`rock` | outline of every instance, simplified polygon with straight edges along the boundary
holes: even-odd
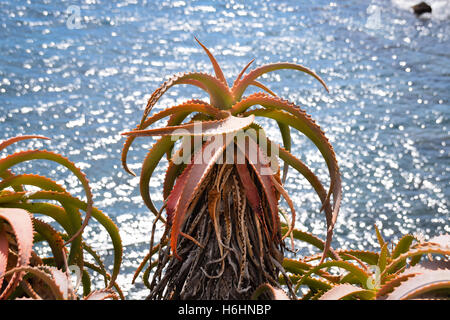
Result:
[[[412,5],[412,10],[413,8],[415,14],[419,16],[424,13],[431,13],[432,11],[432,10],[431,6],[424,2],[421,2],[417,4],[413,6]]]

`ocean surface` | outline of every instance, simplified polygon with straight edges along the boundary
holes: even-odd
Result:
[[[316,71],[330,87],[329,94],[311,77],[297,71],[283,70],[263,77],[261,81],[280,96],[299,105],[315,118],[335,148],[343,180],[343,200],[333,242],[334,248],[377,249],[373,224],[378,224],[387,240],[395,241],[407,233],[421,233],[428,237],[449,232],[450,164],[450,1],[429,1],[434,12],[418,18],[409,9],[416,1],[262,1],[124,1],[96,0],[74,1],[0,1],[0,140],[23,134],[36,134],[48,136],[52,141],[25,141],[7,149],[3,153],[30,148],[48,149],[62,154],[77,164],[88,177],[95,196],[95,205],[111,217],[119,226],[125,249],[121,275],[118,280],[128,299],[141,299],[148,293],[140,277],[133,286],[131,281],[134,271],[147,252],[153,216],[144,205],[139,194],[139,178],[128,175],[121,167],[120,158],[124,138],[120,133],[134,128],[140,120],[147,100],[153,91],[172,74],[187,71],[214,72],[207,57],[195,40],[195,35],[215,54],[230,84],[245,64],[255,57],[254,66],[282,61],[299,63]],[[316,196],[303,177],[291,171],[286,184],[297,211],[297,227],[325,238],[325,221]],[[42,160],[18,166],[16,172],[31,171],[53,177],[76,195],[84,197],[81,186],[69,171]],[[328,186],[329,180],[325,163],[311,142],[295,132],[293,153],[306,162]],[[209,99],[203,92],[191,86],[178,86],[169,90],[154,109],[160,109],[194,98]],[[83,237],[111,263],[111,243],[104,231],[92,220]],[[146,151],[156,139],[140,137],[128,156],[131,167],[138,173]],[[161,205],[163,176],[167,162],[162,162],[151,182],[153,197]],[[273,121],[260,121],[275,141],[281,141]],[[312,254],[311,248],[304,247],[299,254]]]

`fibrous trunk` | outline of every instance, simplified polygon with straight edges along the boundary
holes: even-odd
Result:
[[[231,164],[216,164],[193,201],[184,205],[189,206],[188,217],[182,228],[182,232],[188,236],[181,236],[177,248],[181,260],[171,256],[169,246],[161,249],[156,269],[150,286],[151,292],[147,299],[249,299],[258,286],[268,283],[279,288],[278,276],[282,268],[281,264],[284,246],[280,239],[280,230],[273,230],[269,208],[263,204],[266,200],[263,192],[258,192],[262,202],[262,215],[255,214],[248,202],[235,165]],[[258,191],[262,189],[252,173]]]

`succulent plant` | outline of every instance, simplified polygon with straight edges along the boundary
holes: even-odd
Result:
[[[383,238],[380,231],[375,227],[378,241],[381,248],[379,252],[355,250],[335,250],[336,256],[331,256],[331,260],[321,263],[316,263],[322,255],[319,254],[299,259],[285,259],[283,265],[287,272],[287,276],[295,286],[294,290],[302,299],[327,300],[352,299],[369,300],[443,299],[450,299],[450,234],[433,237],[426,242],[417,236],[409,234],[402,236],[395,245],[390,246]],[[296,238],[322,249],[324,242],[316,241],[308,241],[314,237],[297,230],[294,233]],[[330,268],[337,268],[341,271],[337,274],[331,272]],[[303,294],[300,288],[304,288]]]
[[[83,297],[91,299],[117,298],[117,294],[113,292],[113,287],[123,299],[122,292],[115,282],[119,271],[122,257],[122,246],[120,236],[117,228],[110,218],[93,206],[92,193],[85,175],[68,159],[54,152],[43,150],[29,150],[13,153],[0,160],[0,299],[15,298],[46,299],[78,299],[76,287],[71,285],[70,268],[78,269],[83,291]],[[84,189],[88,201],[83,201],[73,196],[65,190],[63,186],[44,176],[33,174],[14,174],[10,167],[36,159],[44,159],[55,162],[67,168],[78,178]],[[83,230],[91,217],[97,220],[105,229],[111,238],[114,248],[114,264],[112,274],[108,274],[101,257],[82,239]],[[98,273],[104,277],[105,289],[91,291],[90,275],[88,269]],[[34,138],[49,139],[41,136],[19,136],[0,143],[0,151],[12,144],[22,140]],[[40,257],[35,250],[35,246],[46,246],[50,247],[51,257]],[[41,220],[39,216],[51,217],[52,223]],[[96,263],[91,263],[85,258],[84,254],[89,254]],[[82,222],[81,210],[86,212],[86,217]],[[27,190],[32,185],[36,191]]]
[[[209,50],[196,39],[211,61],[215,75],[199,72],[193,72],[175,75],[155,90],[149,99],[140,122],[133,131],[122,133],[127,136],[122,152],[122,163],[125,170],[134,175],[127,165],[127,154],[136,137],[149,136],[162,136],[148,152],[142,165],[140,176],[140,191],[144,202],[155,215],[150,251],[138,269],[135,276],[150,262],[144,274],[144,281],[151,290],[150,299],[169,298],[177,299],[194,298],[209,299],[250,298],[253,291],[264,282],[278,288],[278,273],[283,271],[282,262],[285,248],[284,239],[290,236],[292,244],[296,210],[283,185],[286,179],[288,167],[292,167],[307,179],[317,194],[326,217],[327,231],[322,260],[329,254],[333,230],[339,210],[341,198],[341,180],[334,150],[321,129],[311,117],[300,107],[277,96],[258,80],[264,74],[283,69],[299,70],[312,76],[328,90],[322,79],[308,68],[292,63],[274,63],[261,66],[245,74],[254,60],[247,63],[230,88],[216,60]],[[328,191],[313,172],[291,152],[291,128],[301,132],[315,144],[327,165],[331,182]],[[152,108],[171,87],[182,84],[193,85],[209,94],[210,101],[191,100],[151,115]],[[153,202],[150,189],[150,179],[165,154],[169,162],[164,179],[163,205],[158,211]],[[273,119],[278,124],[284,147],[279,146],[268,138],[264,129],[254,121],[258,117]],[[282,236],[279,209],[280,196],[284,197],[291,211],[291,215],[287,230]],[[154,247],[154,231],[158,222],[163,222],[165,233]],[[166,127],[148,128],[156,122],[169,116]],[[264,91],[244,96],[249,86],[255,86]],[[284,161],[283,175],[278,168],[278,157]],[[180,149],[175,149],[175,143],[184,136]],[[151,283],[148,278],[152,269],[154,275]],[[166,219],[162,214],[165,207]]]

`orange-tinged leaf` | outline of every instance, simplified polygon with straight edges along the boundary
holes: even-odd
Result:
[[[6,270],[7,266],[8,257],[9,251],[9,244],[5,230],[2,228],[1,221],[0,224],[0,276],[4,274]],[[2,288],[3,280],[5,279],[1,278],[0,281],[0,288]]]
[[[437,244],[442,247],[448,249],[450,249],[450,234],[445,234],[437,236],[436,236],[425,242],[429,243],[433,243]]]
[[[270,163],[267,157],[253,138],[246,136],[244,139],[244,145],[238,142],[237,144],[239,152],[244,154],[250,165],[253,169],[258,179],[262,186],[267,199],[272,219],[272,227],[274,231],[272,234],[273,238],[277,236],[280,225],[278,210],[278,200],[276,194],[276,190],[271,177],[273,173],[272,169],[269,164]],[[254,159],[255,155],[257,159]]]
[[[236,164],[237,173],[244,189],[245,194],[248,201],[252,209],[261,219],[263,215],[261,198],[259,196],[259,191],[250,175],[247,164]]]
[[[37,139],[42,139],[49,140],[51,139],[44,136],[34,135],[24,135],[22,136],[14,137],[6,140],[0,143],[0,151],[8,146],[17,142],[20,141],[28,139],[32,139],[36,138]]]
[[[126,140],[122,149],[122,153],[121,158],[122,165],[125,171],[134,176],[137,176],[132,170],[128,168],[127,161],[127,157],[129,149],[133,142],[136,137],[134,136],[128,136]],[[168,125],[171,126],[180,124],[191,112],[189,110],[181,112],[178,108],[178,111],[172,114],[168,121]],[[151,124],[152,124],[154,119],[158,119],[159,118],[158,114],[148,119],[142,124],[137,126],[136,130],[140,129],[144,129]],[[190,101],[186,104],[197,104],[201,107],[206,104],[199,101]],[[158,163],[161,158],[160,158],[159,159],[155,159]]]
[[[54,269],[53,267],[43,266],[32,267],[28,266],[19,266],[21,267],[16,267],[6,272],[5,276],[12,274],[19,274],[29,273],[43,281],[50,288],[51,292],[54,296],[54,299],[59,300],[64,300],[65,298],[64,294],[56,283],[49,270]]]
[[[141,196],[146,206],[156,215],[158,215],[158,211],[153,203],[150,191],[150,180],[157,166],[165,153],[169,151],[175,141],[172,141],[171,136],[163,136],[155,143],[153,145],[147,154],[143,162],[141,172],[139,185],[140,189]]]
[[[391,280],[382,285],[380,289],[378,291],[377,289],[376,297],[377,299],[381,299],[389,293],[393,291],[395,287],[399,286],[402,282],[407,280],[409,278],[413,277],[417,274],[415,273],[410,273],[406,274],[402,274]]]
[[[304,72],[312,76],[318,80],[324,87],[328,92],[328,89],[325,83],[316,73],[309,69],[303,66],[296,64],[279,62],[281,63],[277,63],[267,64],[257,68],[248,73],[242,80],[237,81],[233,86],[232,91],[235,101],[239,101],[246,89],[251,83],[262,75],[266,73],[278,70],[285,69],[292,69]]]
[[[173,86],[179,84],[191,84],[196,85],[199,81],[201,84],[200,88],[205,89],[210,95],[212,105],[220,109],[226,109],[232,102],[232,95],[227,85],[213,76],[208,74],[196,72],[187,73],[175,75],[165,82],[157,89],[152,94],[148,101],[142,118],[140,124],[141,125],[145,122],[153,107],[164,93]]]
[[[175,257],[180,258],[177,253],[177,241],[181,231],[189,205],[196,194],[200,186],[216,162],[223,153],[228,144],[232,142],[232,139],[222,140],[220,136],[213,136],[206,142],[205,142],[202,149],[195,153],[192,160],[193,164],[186,181],[185,186],[182,191],[174,215],[171,232],[171,248]]]
[[[257,288],[253,294],[251,299],[253,300],[257,300],[260,295],[266,292],[270,292],[273,298],[273,300],[290,300],[285,291],[279,288],[275,288],[271,285],[268,283],[266,283],[261,285]]]
[[[430,243],[425,243],[413,248],[402,254],[395,259],[394,259],[388,264],[383,272],[382,271],[381,277],[382,279],[394,270],[400,264],[404,262],[407,258],[411,258],[425,254],[435,254],[450,255],[450,248],[440,246],[436,244]]]
[[[225,77],[220,67],[215,58],[206,46],[204,46],[195,36],[195,39],[200,45],[204,50],[208,56],[213,66],[215,73],[216,77],[225,84],[227,84],[226,78]]]
[[[229,116],[223,119],[210,121],[204,121],[160,128],[145,130],[138,130],[122,133],[122,135],[135,136],[163,136],[167,135],[182,136],[213,136],[223,134],[230,134],[245,128],[252,124],[254,120],[254,116],[252,115],[248,117],[239,117]]]
[[[63,296],[64,299],[66,300],[73,297],[73,286],[70,278],[67,273],[66,273],[59,269],[55,268],[50,268],[49,271],[55,283],[58,287]]]
[[[171,223],[177,206],[183,190],[185,186],[191,170],[194,165],[195,164],[191,163],[186,166],[181,175],[177,179],[174,187],[170,193],[167,199],[166,211],[167,213],[167,223]]]
[[[259,88],[263,90],[273,96],[277,96],[274,92],[267,87],[261,83],[257,81],[252,81],[250,84]]]
[[[284,100],[259,93],[250,96],[233,106],[231,110],[231,114],[238,114],[243,112],[253,105],[258,104],[268,109],[258,109],[243,113],[247,115],[253,114],[259,116],[267,117],[283,123],[296,129],[304,134],[314,143],[321,153],[328,167],[331,180],[330,187],[325,201],[323,202],[322,209],[326,206],[332,193],[333,197],[333,212],[329,226],[327,230],[327,243],[331,244],[331,240],[334,226],[339,212],[342,195],[341,179],[336,157],[334,150],[322,130],[308,114],[299,107]],[[275,109],[280,109],[285,111],[273,110]]]
[[[436,290],[441,289],[445,289],[450,291],[450,270],[431,270],[407,279],[404,281],[389,294],[386,299],[389,300],[402,300],[411,299],[425,293]]]
[[[272,176],[271,177],[273,184],[278,191],[284,198],[288,204],[289,207],[291,211],[292,216],[291,219],[291,223],[290,227],[283,237],[282,236],[282,240],[290,235],[293,231],[295,226],[296,214],[295,208],[293,203],[287,192],[275,178],[276,177]],[[292,248],[295,245],[292,243]],[[293,242],[293,238],[292,237],[292,241]]]
[[[255,60],[256,59],[252,59],[241,71],[236,79],[233,84],[233,87],[238,83],[244,74],[245,72]]]
[[[21,209],[11,208],[0,208],[0,218],[8,222],[12,229],[18,246],[17,267],[27,266],[30,260],[33,242],[33,226],[31,216],[27,211]],[[8,297],[21,280],[24,274],[23,272],[16,272],[13,276],[4,290],[0,294],[0,299],[4,299]]]

